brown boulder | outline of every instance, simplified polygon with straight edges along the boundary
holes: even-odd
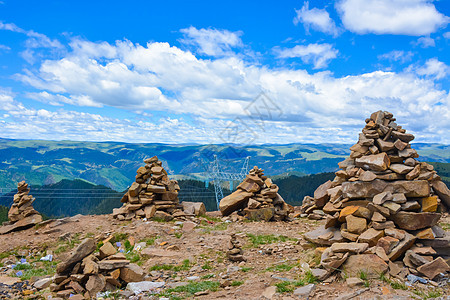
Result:
[[[398,131],[392,131],[392,136],[393,136],[398,139],[406,143],[412,142],[410,141],[414,140],[414,135],[405,133],[402,133]]]
[[[373,203],[377,205],[382,205],[384,202],[389,201],[393,199],[393,197],[392,193],[388,192],[383,192],[379,194],[378,194],[373,197]]]
[[[97,293],[102,291],[105,287],[106,285],[106,281],[104,276],[100,274],[96,275],[93,275],[89,276],[89,278],[86,284],[86,288],[89,292],[90,295],[96,296]]]
[[[392,216],[392,219],[397,226],[402,229],[409,230],[416,230],[436,225],[442,215],[439,213],[424,212],[420,213],[400,211],[396,214]]]
[[[206,213],[206,208],[203,202],[188,202],[184,201],[180,204],[183,206],[183,211],[187,214],[189,214],[197,216],[205,215]]]
[[[405,164],[399,164],[395,163],[397,164],[391,164],[389,168],[396,173],[401,174],[406,174],[413,170],[414,168],[409,166],[403,165]]]
[[[314,194],[315,203],[319,208],[324,206],[328,200],[329,198],[329,194],[328,196],[327,190],[331,188],[332,183],[329,179],[328,181],[319,186],[315,191]]]
[[[445,205],[449,208],[450,208],[450,191],[444,182],[443,182],[439,180],[434,180],[436,181],[432,181],[431,183],[433,190],[439,197]]]
[[[365,171],[364,173],[359,176],[359,180],[366,182],[370,182],[376,179],[377,177],[378,176],[374,173],[370,171]]]
[[[337,253],[345,252],[358,253],[356,254],[362,253],[368,249],[369,245],[366,243],[357,243],[354,242],[350,243],[335,243],[331,245],[331,248],[332,252]]]
[[[431,279],[434,279],[438,274],[443,273],[450,272],[450,267],[442,257],[439,257],[434,260],[419,267],[417,269],[420,273]]]
[[[335,228],[334,227],[325,229],[324,227],[320,227],[315,230],[308,232],[304,234],[305,239],[315,244],[320,245],[328,246],[336,242],[344,242],[345,240],[342,236],[339,229]]]
[[[248,200],[253,194],[253,193],[246,192],[239,189],[240,190],[237,190],[231,194],[225,197],[220,201],[219,208],[223,216],[225,216],[229,215],[235,211],[245,208],[247,204]]]
[[[138,196],[140,191],[141,191],[142,188],[141,185],[135,182],[133,182],[128,191],[129,195],[129,196],[134,197]]]
[[[392,182],[386,187],[386,191],[389,191],[394,194],[397,193],[403,193],[407,197],[425,197],[429,196],[430,192],[430,187],[428,181],[424,180],[420,180],[408,181],[403,180],[397,181]]]
[[[100,258],[101,259],[102,259],[109,256],[116,254],[117,250],[114,247],[110,242],[106,242],[103,246],[101,246],[99,250]]]
[[[339,222],[344,222],[347,216],[354,214],[357,210],[358,210],[359,206],[349,205],[351,206],[347,206],[342,209],[339,214]]]
[[[132,282],[139,282],[144,280],[144,271],[141,267],[136,264],[132,263],[130,263],[130,264],[124,267],[120,268],[120,278],[127,283]]]
[[[402,255],[410,248],[411,248],[414,243],[416,239],[416,237],[406,232],[405,233],[405,238],[398,243],[391,251],[388,255],[388,256],[391,261],[395,261],[396,260]]]
[[[363,272],[366,273],[368,278],[379,278],[380,274],[386,273],[388,269],[388,264],[382,259],[375,254],[360,254],[349,256],[346,261],[343,265],[342,268],[347,276],[352,277],[358,277],[362,271]]]
[[[384,191],[388,183],[382,180],[377,179],[370,182],[357,181],[353,182],[343,182],[342,187],[343,198],[357,199],[358,198],[370,198]]]
[[[131,262],[125,259],[121,259],[123,260],[103,260],[98,262],[99,270],[113,270],[119,268],[121,268],[126,266]]]
[[[255,182],[248,179],[245,179],[244,181],[239,184],[237,188],[243,190],[247,192],[254,193],[258,192],[261,188],[260,185]]]
[[[436,211],[438,207],[438,200],[437,196],[429,196],[431,197],[426,197],[421,199],[421,204],[422,208],[421,211],[424,212],[436,212]]]
[[[144,208],[144,210],[145,218],[149,219],[153,217],[155,215],[156,211],[156,206],[152,205],[149,205]]]
[[[358,241],[358,242],[363,243],[368,243],[370,247],[375,246],[380,238],[384,236],[384,231],[380,230],[376,230],[373,228],[369,228],[369,229],[365,231],[359,236]]]
[[[4,234],[18,230],[25,229],[33,226],[41,222],[42,222],[42,216],[39,214],[33,214],[31,215],[26,217],[20,220],[15,223],[10,225],[0,226],[0,234]]]
[[[366,169],[370,169],[374,171],[384,171],[389,167],[390,163],[389,157],[385,152],[374,155],[369,155],[358,158],[355,159],[355,163],[357,167],[361,167]]]
[[[405,180],[412,180],[420,175],[420,171],[421,171],[420,165],[416,165],[410,172],[406,174],[405,178],[407,179]]]
[[[63,274],[69,272],[74,265],[79,262],[84,258],[89,255],[96,250],[96,245],[95,240],[91,238],[86,238],[88,239],[83,240],[73,251],[70,257],[66,260],[58,264],[56,270],[58,274]]]
[[[385,141],[381,139],[377,139],[376,142],[377,143],[379,148],[382,152],[386,152],[391,150],[394,149],[394,144],[393,142]]]
[[[379,239],[376,246],[379,247],[383,248],[386,254],[389,254],[399,242],[399,240],[393,237],[389,236],[386,236]]]
[[[349,215],[345,218],[347,226],[347,231],[351,233],[360,234],[366,230],[367,226],[367,222],[365,218],[356,217],[352,215]]]

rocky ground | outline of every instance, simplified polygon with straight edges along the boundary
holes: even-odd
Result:
[[[363,273],[356,282],[347,282],[344,274],[337,274],[322,282],[313,277],[310,269],[316,267],[320,260],[321,249],[304,240],[303,234],[316,228],[324,222],[299,217],[292,222],[249,222],[237,221],[235,215],[222,219],[215,213],[208,213],[207,217],[194,218],[193,222],[118,221],[110,215],[92,216],[78,216],[41,223],[33,228],[0,236],[0,299],[53,299],[57,297],[56,293],[51,293],[49,288],[37,289],[45,286],[46,280],[54,275],[57,263],[66,260],[72,249],[86,237],[95,238],[98,242],[109,239],[119,250],[125,246],[125,256],[132,262],[140,265],[146,274],[146,281],[159,282],[151,292],[133,293],[129,288],[102,294],[98,297],[120,299],[182,299],[186,298],[207,299],[298,299],[309,295],[309,299],[425,299],[434,298],[449,299],[450,291],[448,279],[440,282],[406,284],[390,280],[388,275],[370,279]],[[226,255],[230,238],[233,232],[241,245],[246,261],[230,263]],[[445,229],[450,230],[450,217],[445,214],[439,223]],[[53,256],[51,262],[40,259],[49,255]],[[75,295],[74,300],[81,298]]]

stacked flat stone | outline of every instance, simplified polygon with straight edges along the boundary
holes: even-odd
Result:
[[[107,291],[114,291],[130,282],[138,282],[144,280],[144,271],[138,265],[131,263],[126,259],[124,254],[120,252],[109,242],[105,242],[99,249],[99,253],[93,253],[96,250],[97,244],[94,239],[85,239],[72,253],[66,260],[58,264],[56,269],[57,273],[53,278],[53,282],[50,286],[50,290],[56,293],[57,296],[65,299],[77,294],[82,295],[86,299],[96,298],[98,292]]]
[[[240,244],[238,240],[237,242],[236,235],[232,233],[229,245],[229,249],[227,252],[227,257],[230,261],[235,262],[245,261],[245,259],[243,256],[243,252],[241,244]]]
[[[327,215],[325,227],[304,235],[309,240],[319,245],[332,245],[323,252],[321,265],[331,272],[342,266],[345,270],[366,262],[379,262],[377,271],[387,271],[388,263],[403,258],[403,263],[398,264],[406,270],[398,277],[404,277],[410,273],[417,274],[433,279],[437,274],[428,270],[436,268],[445,273],[450,270],[442,256],[450,255],[449,237],[437,224],[441,216],[439,211],[450,204],[450,192],[431,165],[417,160],[418,154],[409,144],[415,137],[396,124],[392,114],[388,112],[378,111],[371,115],[360,135],[358,143],[351,147],[351,156],[339,164],[340,170],[336,172],[336,178],[323,184],[314,192],[314,198],[305,197],[304,212],[320,209]]]
[[[146,165],[138,169],[135,182],[131,186],[120,202],[124,203],[122,207],[113,210],[113,216],[120,220],[129,220],[135,218],[145,218],[149,219],[153,217],[157,217],[166,220],[170,220],[174,217],[184,217],[183,207],[179,204],[178,195],[180,188],[176,180],[169,180],[167,172],[162,166],[162,162],[158,160],[157,156],[143,160]]]
[[[288,220],[290,209],[283,199],[278,193],[279,187],[273,183],[271,179],[264,175],[263,170],[255,166],[246,177],[243,182],[239,184],[236,191],[221,200],[219,206],[221,212],[224,217],[236,211],[245,215],[248,219],[270,221],[277,221]]]

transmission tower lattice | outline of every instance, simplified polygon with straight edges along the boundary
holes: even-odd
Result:
[[[250,156],[246,157],[239,173],[225,172],[221,171],[219,164],[219,161],[217,155],[214,155],[214,161],[212,165],[211,171],[209,174],[210,179],[214,185],[217,208],[219,210],[219,204],[221,199],[224,198],[222,186],[224,182],[237,180],[241,181],[245,178],[249,171],[248,167]]]

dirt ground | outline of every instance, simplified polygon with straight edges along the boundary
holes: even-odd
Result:
[[[166,281],[166,287],[176,287],[181,282],[186,282],[188,277],[197,276],[196,281],[209,281],[220,282],[223,286],[206,292],[206,295],[172,294],[176,296],[199,299],[265,299],[262,294],[269,293],[271,299],[299,299],[293,293],[296,281],[305,279],[305,274],[309,267],[315,267],[320,261],[320,250],[304,240],[303,234],[321,225],[323,221],[309,220],[305,218],[296,219],[292,222],[234,222],[221,220],[216,213],[210,213],[207,218],[195,218],[196,227],[188,230],[183,228],[181,222],[162,222],[135,220],[131,222],[119,222],[109,215],[87,216],[80,215],[54,221],[42,226],[0,236],[0,253],[15,251],[25,256],[40,253],[54,253],[56,261],[64,260],[74,245],[85,237],[94,237],[100,241],[112,235],[122,234],[132,243],[151,240],[149,247],[166,249],[168,254],[176,252],[175,256],[165,255],[148,258],[141,257],[142,268],[149,274],[147,281]],[[364,286],[350,288],[338,275],[322,282],[316,282],[310,299],[419,299],[434,295],[449,300],[450,291],[448,283],[443,287],[417,284],[404,290],[400,289],[393,289],[391,285],[379,279],[369,279]],[[232,233],[237,233],[237,238],[243,246],[245,262],[235,263],[228,261],[225,254],[227,250],[230,237]],[[162,270],[155,267],[162,264],[175,266],[188,265],[180,270]],[[447,214],[441,221],[443,227],[449,229],[450,219]],[[278,286],[278,292],[270,294],[270,286]],[[160,299],[150,295],[141,299]]]

